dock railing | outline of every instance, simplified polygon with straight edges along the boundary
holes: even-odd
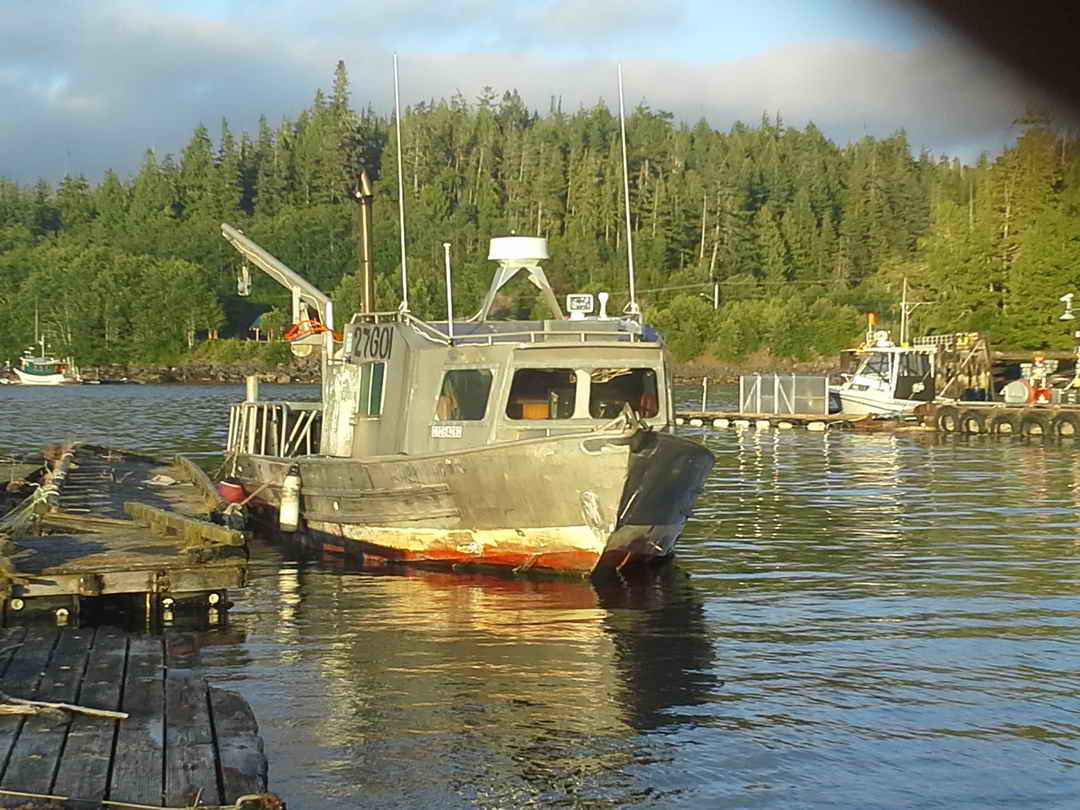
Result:
[[[227,452],[251,455],[293,456],[308,455],[319,452],[322,415],[322,403],[257,401],[236,403],[231,406],[228,431]]]
[[[810,415],[827,414],[829,406],[829,382],[826,376],[779,375],[766,375],[757,374],[739,376],[739,412],[745,414]]]

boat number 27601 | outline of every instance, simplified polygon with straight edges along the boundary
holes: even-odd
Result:
[[[356,332],[356,344],[354,349],[356,358],[360,360],[384,360],[390,357],[393,338],[393,329],[391,325],[372,325],[359,327]]]

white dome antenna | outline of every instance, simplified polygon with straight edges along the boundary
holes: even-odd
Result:
[[[479,312],[471,320],[483,321],[487,319],[498,291],[521,271],[527,272],[530,281],[543,295],[554,317],[562,321],[564,316],[548,280],[539,263],[549,257],[546,239],[541,237],[510,236],[491,238],[488,259],[498,262],[499,266]]]

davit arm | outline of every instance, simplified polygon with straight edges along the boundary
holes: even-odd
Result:
[[[315,287],[272,255],[259,246],[237,229],[223,222],[221,226],[222,234],[242,256],[290,291],[292,299],[292,319],[295,324],[306,317],[302,311],[302,306],[310,306],[315,310],[318,318],[329,330],[333,329],[333,309],[330,297]]]

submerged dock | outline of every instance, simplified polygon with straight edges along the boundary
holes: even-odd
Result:
[[[240,810],[276,810],[285,806],[267,791],[267,763],[255,716],[240,695],[210,686],[198,671],[198,652],[193,635],[131,636],[116,628],[59,628],[41,626],[0,629],[0,808],[104,808],[108,807],[233,808]]]
[[[187,606],[218,612],[227,606],[227,592],[246,583],[247,551],[244,533],[204,519],[222,504],[205,474],[185,458],[169,461],[92,446],[71,445],[51,451],[45,472],[25,502],[0,518],[0,614],[4,625],[35,613],[50,612],[59,623],[76,623],[88,600],[126,598],[128,611],[141,610],[150,623]]]

